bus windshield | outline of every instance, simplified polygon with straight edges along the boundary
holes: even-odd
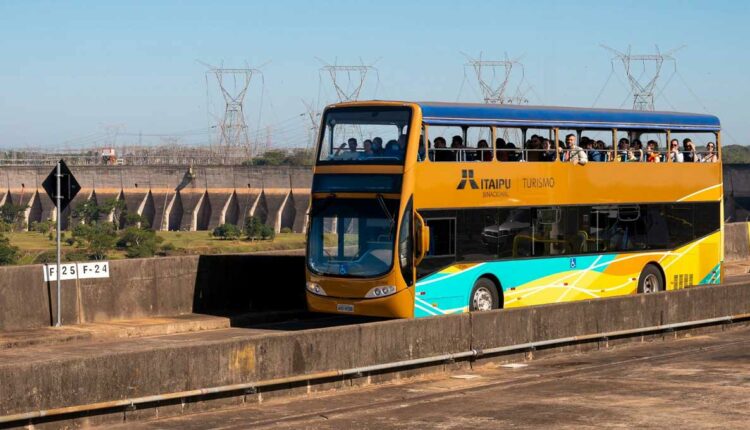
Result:
[[[314,201],[312,206],[310,230],[308,240],[308,266],[314,273],[326,275],[360,277],[372,277],[382,275],[388,272],[392,266],[394,242],[398,209],[398,199],[344,199],[328,198]]]
[[[411,110],[403,107],[357,107],[355,108],[340,108],[327,111],[323,121],[323,130],[318,159],[318,164],[402,164],[407,140]]]

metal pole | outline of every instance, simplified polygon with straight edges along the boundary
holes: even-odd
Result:
[[[61,164],[58,160],[56,171],[56,195],[57,217],[56,252],[56,260],[57,304],[57,318],[56,327],[61,327],[61,279],[60,273],[61,257],[61,219],[62,215],[61,204],[62,197],[61,192],[61,180],[62,176],[61,171]]]

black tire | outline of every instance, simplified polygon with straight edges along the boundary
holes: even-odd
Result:
[[[654,264],[647,264],[644,268],[640,275],[638,283],[638,294],[648,294],[663,291],[665,291],[665,283],[661,272]]]
[[[494,282],[487,278],[479,278],[475,283],[472,289],[469,299],[469,307],[470,311],[486,311],[499,308],[500,306],[497,288]]]

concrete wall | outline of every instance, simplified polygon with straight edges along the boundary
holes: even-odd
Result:
[[[739,222],[737,223],[729,223],[725,224],[725,261],[737,261],[750,259],[750,223],[744,222]]]
[[[110,279],[62,280],[62,315],[64,324],[71,324],[198,313],[224,315],[228,313],[304,309],[304,257],[232,255],[218,256],[192,256],[110,261]],[[49,327],[56,318],[56,282],[43,282],[43,265],[0,267],[0,332]],[[273,273],[276,282],[270,286],[257,282],[260,273]]]
[[[75,166],[71,169],[83,188],[71,206],[92,198],[101,203],[108,198],[119,198],[125,200],[128,211],[146,215],[153,228],[165,230],[206,230],[214,228],[221,220],[225,208],[229,209],[225,222],[241,225],[249,212],[247,194],[259,195],[263,193],[267,196],[259,210],[266,223],[277,228],[290,227],[297,232],[302,232],[306,207],[302,211],[297,201],[308,201],[312,172],[310,167],[246,167],[238,166],[190,167],[100,166]],[[0,172],[0,205],[8,203],[32,205],[26,215],[27,223],[54,218],[53,204],[40,185],[52,169],[48,167],[1,167]],[[68,228],[70,211],[63,214],[63,227]],[[292,189],[298,198],[285,200]],[[147,205],[141,205],[149,191],[151,195]]]
[[[490,312],[445,316],[413,320],[399,320],[298,331],[263,334],[244,334],[233,331],[232,336],[165,343],[158,339],[133,340],[118,347],[102,344],[95,350],[69,351],[63,356],[31,356],[0,367],[0,415],[44,409],[256,381],[412,359],[552,339],[750,313],[750,284],[726,286],[702,287],[644,296],[640,295]],[[184,405],[175,409],[163,408],[149,413],[161,416],[187,412]],[[344,385],[344,379],[333,379],[329,385]],[[149,411],[134,416],[141,419],[148,417]],[[123,414],[108,418],[122,420]],[[302,386],[303,392],[315,388]]]

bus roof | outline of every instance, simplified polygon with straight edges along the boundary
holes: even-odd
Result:
[[[435,125],[485,125],[527,127],[555,127],[577,129],[590,129],[657,130],[720,131],[720,120],[715,116],[711,115],[673,112],[640,111],[616,109],[603,109],[537,106],[455,103],[417,102],[422,111],[424,123]]]

